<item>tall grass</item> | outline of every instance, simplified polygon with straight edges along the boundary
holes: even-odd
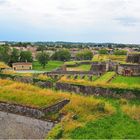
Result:
[[[32,85],[15,82],[7,80],[0,80],[0,101],[4,101],[14,103],[31,106],[34,107],[46,107],[64,99],[70,99],[70,103],[65,106],[60,112],[61,113],[66,116],[62,118],[62,120],[60,124],[62,126],[63,130],[63,137],[66,138],[68,137],[69,133],[79,126],[83,126],[87,122],[91,120],[95,120],[104,116],[110,115],[114,113],[115,111],[114,107],[101,99],[96,99],[92,97],[86,97],[79,95],[74,94],[70,94],[66,92],[56,91],[46,89],[42,89],[38,87],[36,87]],[[50,133],[49,137],[53,138]]]

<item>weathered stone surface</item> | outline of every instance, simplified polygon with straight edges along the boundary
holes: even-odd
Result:
[[[8,112],[16,114],[20,114],[20,115],[32,117],[41,119],[42,118],[47,114],[51,112],[57,112],[61,110],[65,105],[69,103],[70,100],[64,99],[66,100],[63,100],[55,104],[48,107],[42,108],[35,108],[19,105],[15,104],[11,104],[4,102],[0,102],[0,111]]]
[[[53,83],[48,81],[44,82],[41,81],[37,82],[34,84],[36,85],[43,88],[52,88],[53,87]]]
[[[49,122],[35,119],[28,117],[18,115],[9,113],[3,112],[0,111],[0,139],[44,139],[50,130],[54,127],[54,123],[53,122]]]
[[[33,78],[31,77],[23,77],[17,76],[13,79],[16,81],[20,82],[33,84]]]
[[[45,108],[42,109],[42,111],[46,114],[52,112],[57,112],[61,110],[64,106],[70,102],[71,101],[66,99],[64,100],[59,102],[49,107]]]
[[[38,109],[37,108],[33,108],[25,106],[15,104],[11,104],[3,102],[0,102],[0,111],[10,112],[13,113],[22,115],[27,116],[33,117],[36,118],[40,118],[46,115],[44,114],[46,113],[44,113]]]

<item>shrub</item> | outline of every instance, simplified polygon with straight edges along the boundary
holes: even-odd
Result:
[[[47,139],[58,139],[62,137],[63,130],[61,124],[57,124],[48,134]]]
[[[128,102],[126,99],[121,98],[119,101],[119,102],[121,105],[125,105],[129,103]]]

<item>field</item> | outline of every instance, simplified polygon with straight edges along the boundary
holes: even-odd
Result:
[[[33,63],[33,70],[44,71],[51,71],[58,68],[62,66],[64,62],[58,61],[49,61],[44,70],[41,65],[40,66],[39,62],[35,61]]]
[[[68,67],[67,70],[70,71],[89,71],[91,67],[91,65],[89,64],[85,64],[75,67]]]
[[[107,116],[113,114],[115,111],[114,107],[111,104],[107,103],[101,99],[96,99],[92,97],[85,97],[78,95],[73,94],[73,95],[70,94],[65,92],[55,91],[47,89],[42,89],[38,87],[32,85],[14,82],[9,80],[0,80],[0,101],[4,101],[12,103],[17,103],[19,104],[26,105],[34,107],[46,107],[55,103],[65,98],[66,99],[70,99],[70,103],[64,107],[61,111],[61,113],[65,114],[65,116],[62,121],[59,125],[63,126],[64,130],[63,131],[63,136],[64,138],[68,138],[70,133],[75,129],[80,126],[82,126],[87,122],[89,121],[98,119],[104,117],[102,116]],[[52,137],[52,134],[50,134],[50,137]]]
[[[61,122],[54,127],[47,137],[51,139],[60,139],[58,138],[67,139],[89,139],[87,138],[94,139],[114,139],[118,138],[123,139],[129,139],[140,138],[140,100],[132,100],[104,98],[87,97],[80,95],[46,89],[42,89],[38,87],[32,85],[14,82],[9,80],[0,80],[0,101],[3,101],[36,107],[41,107],[48,106],[63,99],[70,99],[70,103],[63,108],[60,112],[65,115]]]
[[[133,85],[140,85],[140,77],[130,77],[120,76],[120,75],[116,77],[111,81],[111,83],[118,84],[118,83],[122,84],[126,84],[130,86]]]

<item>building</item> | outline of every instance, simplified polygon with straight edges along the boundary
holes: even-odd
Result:
[[[108,71],[108,66],[106,62],[93,62],[91,66],[91,67],[90,71],[97,72],[95,73],[101,74],[106,73],[104,72]]]
[[[13,63],[12,66],[13,70],[32,70],[32,63],[26,62],[19,62],[17,63]]]
[[[127,60],[127,63],[136,63],[140,64],[140,53],[131,53],[133,54],[128,54],[127,58],[126,62]]]
[[[118,74],[126,76],[140,76],[140,65],[138,64],[122,64],[118,65],[118,71],[117,69],[118,73]]]

